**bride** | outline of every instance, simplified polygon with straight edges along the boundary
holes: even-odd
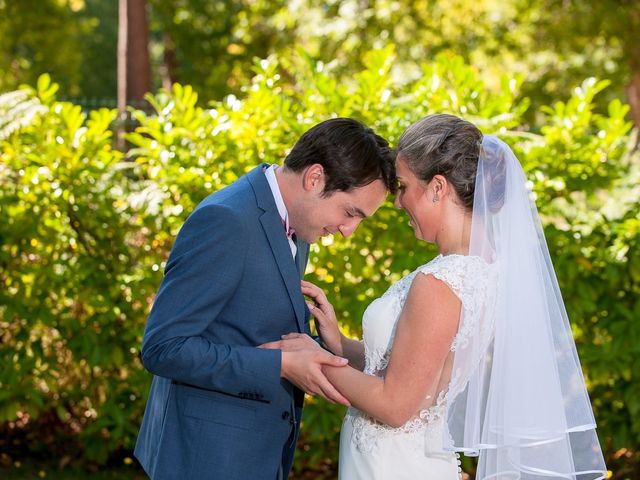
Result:
[[[399,479],[454,480],[462,475],[456,451],[479,457],[476,479],[562,479],[591,480],[606,478],[606,469],[595,431],[596,427],[572,335],[537,213],[522,168],[508,146],[494,136],[483,136],[473,124],[451,115],[430,115],[411,125],[399,139],[396,166],[400,189],[394,204],[406,211],[418,240],[436,243],[440,255],[397,282],[367,307],[363,319],[363,341],[356,341],[341,335],[333,308],[320,288],[304,281],[302,291],[313,300],[309,304],[325,348],[349,360],[349,368],[322,367],[327,378],[352,404],[344,420],[340,440],[339,477],[344,480]],[[281,349],[320,348],[307,336],[293,333],[276,344]]]

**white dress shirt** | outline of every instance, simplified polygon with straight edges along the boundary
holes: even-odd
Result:
[[[278,212],[284,224],[283,231],[284,235],[289,229],[289,223],[288,214],[277,180],[275,175],[276,165],[270,165],[264,172],[276,204]],[[287,236],[292,255],[295,258],[297,247],[295,243],[291,237]]]

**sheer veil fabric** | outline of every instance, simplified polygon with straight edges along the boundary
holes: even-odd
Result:
[[[448,407],[444,442],[447,449],[480,456],[476,478],[536,480],[552,478],[590,480],[605,478],[607,472],[596,432],[596,426],[569,323],[535,204],[522,168],[509,146],[494,136],[484,136],[477,170],[469,254],[482,257],[493,271],[492,289],[481,313],[471,325],[463,310],[459,328],[471,330],[470,341],[455,348],[450,384],[447,391]]]

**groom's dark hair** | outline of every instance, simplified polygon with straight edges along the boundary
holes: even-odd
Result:
[[[284,161],[285,167],[298,173],[312,164],[320,164],[325,170],[325,187],[323,193],[326,197],[337,191],[349,191],[357,187],[362,187],[380,179],[391,193],[395,193],[397,186],[394,163],[395,159],[395,152],[384,138],[376,134],[372,129],[353,119],[347,118],[333,118],[317,124],[302,135]]]

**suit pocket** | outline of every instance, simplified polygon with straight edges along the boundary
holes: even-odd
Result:
[[[255,409],[250,406],[241,404],[242,400],[236,400],[231,397],[227,398],[223,395],[219,394],[204,396],[191,394],[187,394],[185,400],[184,415],[190,417],[221,424],[249,430],[254,427],[256,414]]]

